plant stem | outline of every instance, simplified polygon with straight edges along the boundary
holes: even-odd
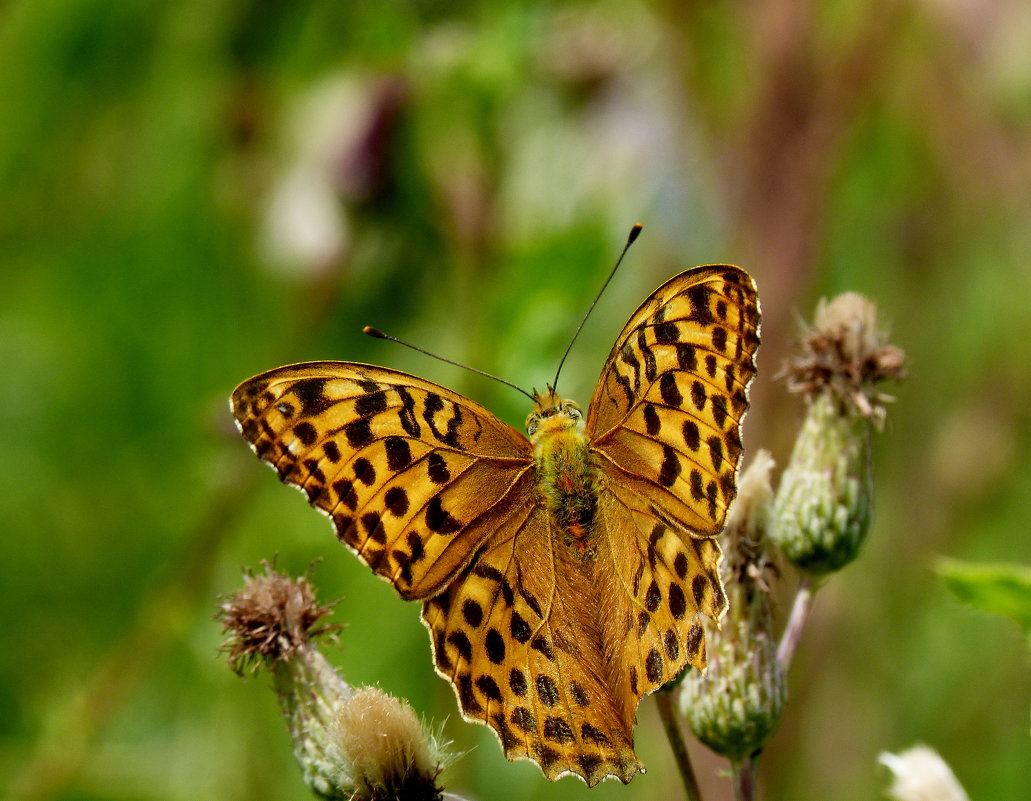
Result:
[[[670,691],[659,691],[655,696],[662,721],[679,769],[688,801],[701,801],[701,794],[682,732],[675,715],[674,706],[674,693]]]
[[[737,801],[755,801],[755,757],[745,757],[739,760],[731,760],[733,778],[734,796]]]
[[[788,671],[810,613],[815,589],[809,577],[803,577],[795,597],[789,619],[780,643],[777,656],[785,673]]]

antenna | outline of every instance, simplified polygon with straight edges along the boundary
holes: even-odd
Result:
[[[642,223],[635,223],[629,233],[626,243],[608,277],[595,297],[574,333],[561,359],[553,382],[550,386],[553,391],[556,387],[559,375],[566,359],[573,345],[592,311],[614,276],[628,250],[638,237],[643,227]]]
[[[513,383],[481,370],[435,354],[422,348],[381,331],[371,326],[364,326],[363,333],[372,337],[389,340],[424,354],[438,360],[464,369],[499,382],[520,392],[536,404],[535,397]]]

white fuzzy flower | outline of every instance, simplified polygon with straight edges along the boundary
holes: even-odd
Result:
[[[877,759],[892,771],[895,781],[887,793],[897,801],[969,801],[968,797],[948,765],[934,749],[923,745],[918,745],[898,754],[883,752]]]

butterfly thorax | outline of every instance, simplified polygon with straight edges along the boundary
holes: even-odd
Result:
[[[595,558],[597,551],[594,523],[598,496],[598,471],[588,446],[582,412],[575,402],[562,399],[549,387],[545,393],[534,393],[536,407],[527,420],[527,431],[534,449],[538,490],[564,543],[575,557],[582,560]]]

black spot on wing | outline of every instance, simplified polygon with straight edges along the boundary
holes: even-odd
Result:
[[[503,699],[502,693],[495,680],[491,677],[487,675],[481,675],[475,682],[476,687],[485,697],[494,702],[500,703]]]
[[[433,483],[439,485],[447,483],[451,478],[451,474],[448,468],[446,460],[443,455],[436,451],[432,451],[429,456],[427,462],[428,476]]]
[[[415,415],[415,400],[411,393],[404,387],[398,386],[395,389],[402,403],[402,407],[399,413],[399,422],[406,433],[413,438],[419,438],[421,435],[421,427]]]
[[[649,681],[654,684],[658,684],[662,681],[663,675],[663,663],[662,656],[656,648],[652,648],[647,657],[645,663],[646,674]]]
[[[462,613],[467,624],[473,628],[477,628],[482,623],[483,617],[483,610],[479,603],[472,599],[467,599],[463,602]]]
[[[360,481],[367,486],[371,486],[376,481],[376,473],[375,469],[370,461],[363,457],[355,460],[353,467],[356,480]]]
[[[675,373],[671,372],[665,372],[659,380],[660,395],[664,404],[673,408],[680,408],[683,402],[683,397],[677,385]]]
[[[503,663],[505,659],[506,647],[504,639],[500,633],[492,627],[487,633],[485,640],[485,649],[489,660],[496,665]]]
[[[374,437],[368,418],[359,418],[348,423],[343,427],[343,431],[351,447],[357,449],[367,446],[373,441]]]
[[[400,471],[409,465],[412,460],[412,454],[410,446],[407,440],[399,436],[392,436],[386,438],[384,442],[386,452],[388,469],[393,472]]]
[[[317,438],[317,431],[314,425],[307,421],[302,421],[295,426],[293,430],[294,435],[307,447],[313,445]],[[265,423],[264,419],[262,422]]]
[[[525,643],[529,640],[532,633],[530,626],[518,612],[513,612],[510,625],[511,636],[520,643]]]
[[[667,321],[655,326],[654,331],[656,342],[659,344],[673,344],[677,342],[680,336],[679,328],[675,322]]]
[[[460,530],[463,524],[453,517],[448,511],[443,509],[440,496],[434,496],[426,506],[425,523],[430,530],[443,535],[452,534]]]
[[[509,684],[510,688],[514,694],[521,697],[526,695],[528,688],[527,680],[524,673],[519,668],[514,668],[510,671]]]
[[[678,366],[683,372],[693,373],[697,373],[697,356],[694,346],[684,343],[678,343],[676,347]]]
[[[691,305],[691,311],[688,319],[699,323],[705,326],[711,325],[714,321],[713,315],[709,307],[709,302],[712,290],[700,284],[690,287],[685,293]]]
[[[727,333],[726,329],[720,326],[717,326],[712,329],[711,338],[713,346],[718,352],[722,353],[726,350],[727,342]]]
[[[339,462],[342,456],[338,446],[334,441],[328,440],[323,445],[323,453],[328,460],[334,464]]]
[[[645,328],[641,327],[638,331],[637,336],[637,344],[645,363],[645,377],[650,382],[654,381],[657,375],[657,364],[655,356],[647,342]]]
[[[301,404],[301,414],[306,417],[319,415],[333,404],[325,395],[325,385],[329,379],[323,378],[310,378],[297,381],[291,389]]]
[[[672,487],[681,472],[682,468],[679,458],[675,450],[667,444],[663,444],[663,461],[660,467],[658,479],[661,485],[667,487]]]
[[[659,432],[661,428],[661,422],[654,405],[648,403],[643,408],[643,413],[646,429],[646,433],[650,436],[656,436]]]
[[[624,343],[620,351],[619,359],[633,371],[633,385],[631,386],[628,380],[624,387],[628,397],[628,403],[632,403],[640,387],[640,363],[629,340]]]
[[[384,411],[387,407],[387,401],[386,392],[381,390],[358,397],[355,402],[355,413],[361,417],[369,417]]]

